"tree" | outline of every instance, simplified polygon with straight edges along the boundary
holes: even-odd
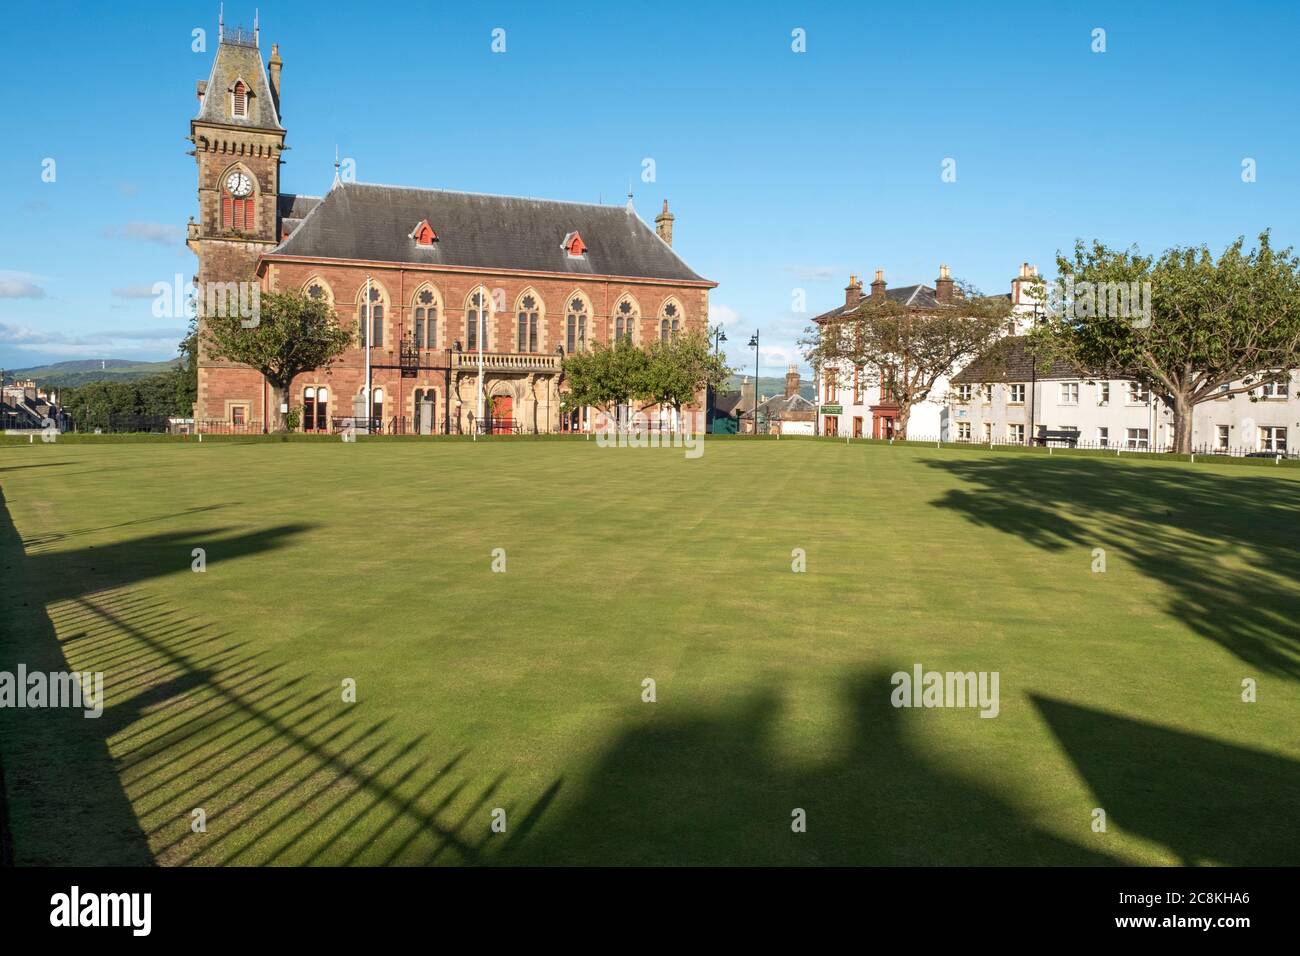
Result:
[[[618,341],[608,346],[598,342],[588,348],[573,353],[565,358],[562,365],[563,379],[566,390],[562,400],[562,410],[569,411],[577,408],[592,407],[607,412],[618,406],[630,404],[639,395],[645,380],[646,353],[627,341]]]
[[[1239,237],[1216,259],[1206,247],[1173,247],[1156,260],[1139,255],[1135,249],[1116,251],[1100,243],[1076,243],[1073,257],[1057,256],[1058,278],[1048,322],[1034,330],[1035,353],[1045,359],[1062,358],[1091,373],[1130,377],[1146,385],[1169,409],[1173,418],[1175,451],[1186,454],[1192,451],[1192,418],[1195,405],[1220,397],[1250,392],[1269,382],[1282,382],[1300,363],[1300,262],[1289,249],[1274,252],[1265,230],[1256,249],[1244,251],[1244,237]]]
[[[900,407],[896,424],[898,437],[905,438],[912,408],[929,398],[939,383],[977,355],[986,354],[1008,330],[1013,315],[1010,299],[1001,296],[985,297],[965,282],[955,282],[952,300],[923,312],[887,298],[866,297],[853,312],[809,328],[801,343],[814,368],[833,370],[856,367],[864,384],[877,385]]]
[[[709,334],[703,330],[692,330],[679,333],[666,340],[657,340],[646,349],[647,357],[636,397],[646,401],[646,407],[654,405],[667,406],[674,410],[674,422],[679,424],[681,408],[696,401],[701,391],[715,389],[731,375],[732,371],[721,357],[711,351]]]
[[[352,326],[342,326],[328,304],[297,291],[264,292],[260,296],[260,310],[254,325],[244,327],[249,320],[236,315],[204,316],[201,325],[202,342],[213,357],[242,363],[260,371],[272,389],[271,414],[275,426],[269,430],[280,432],[287,428],[281,407],[287,402],[288,391],[294,378],[301,373],[316,369],[328,369],[341,354],[356,343],[357,330]]]
[[[182,414],[191,415],[197,398],[199,343],[198,320],[197,315],[190,319],[186,335],[178,344],[178,350],[181,355],[183,374],[178,383],[178,402],[184,410]]]

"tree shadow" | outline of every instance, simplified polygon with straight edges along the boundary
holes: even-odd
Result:
[[[0,552],[19,599],[8,603],[11,626],[0,643],[0,669],[50,672],[83,671],[103,671],[106,706],[100,718],[87,718],[79,708],[0,709],[0,754],[3,758],[3,816],[11,824],[4,845],[18,865],[427,864],[488,862],[532,830],[559,790],[560,780],[530,804],[509,796],[506,773],[483,786],[458,770],[465,754],[431,762],[423,738],[404,739],[341,700],[337,686],[324,690],[271,664],[227,632],[134,588],[143,581],[188,570],[192,546],[207,548],[209,560],[231,560],[288,546],[307,525],[286,525],[238,535],[221,528],[159,534],[97,547],[26,552],[6,507],[0,517]],[[492,833],[489,814],[497,805],[508,811],[509,835]],[[56,535],[34,542],[37,548],[75,535]]]
[[[563,813],[551,817],[533,837],[514,846],[506,859],[515,863],[679,865],[1108,865],[1119,861],[1048,832],[989,785],[928,755],[918,743],[912,720],[979,719],[973,712],[903,710],[892,707],[890,671],[863,672],[845,684],[845,702],[853,716],[844,741],[828,741],[836,756],[810,767],[782,761],[773,751],[773,732],[782,716],[775,688],[753,691],[737,705],[686,715],[657,710],[640,726],[624,732],[603,752],[590,775],[575,785],[577,795]],[[798,807],[807,813],[807,832],[794,833],[792,812]],[[1085,815],[1080,815],[1080,841],[1089,838]]]
[[[1294,866],[1300,858],[1300,833],[1295,826],[1295,816],[1300,807],[1300,763],[1287,758],[1041,696],[1030,697],[1106,813],[1108,823],[1168,847],[1186,865]],[[1267,819],[1281,812],[1285,820]]]
[[[1101,548],[1125,555],[1136,571],[1161,583],[1172,596],[1166,611],[1198,634],[1218,644],[1244,662],[1269,674],[1300,678],[1300,586],[1300,484],[1244,469],[1234,475],[1144,462],[1139,465],[1094,458],[1016,454],[926,461],[960,479],[965,487],[948,491],[934,504],[1049,551]]]

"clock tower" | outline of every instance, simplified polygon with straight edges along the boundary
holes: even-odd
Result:
[[[186,243],[199,259],[196,279],[201,299],[210,283],[256,282],[255,269],[260,256],[278,244],[280,167],[286,133],[280,122],[279,83],[282,65],[277,46],[272,47],[269,77],[259,50],[260,32],[255,22],[252,32],[219,24],[219,42],[209,78],[197,84],[198,110],[191,122],[190,136],[198,174],[198,215],[189,221]],[[257,417],[262,376],[246,367],[208,359],[201,350],[196,418],[205,419],[227,418],[228,408],[214,407],[208,399],[214,379],[221,378],[221,394],[247,395],[246,415]]]

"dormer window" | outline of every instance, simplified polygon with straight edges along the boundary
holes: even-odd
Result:
[[[567,233],[564,239],[563,247],[567,255],[573,258],[577,258],[585,255],[587,251],[587,247],[581,236],[577,231]]]
[[[236,118],[244,118],[248,116],[247,111],[248,89],[242,80],[237,80],[232,89],[232,116]]]
[[[408,236],[414,239],[419,246],[431,246],[438,238],[436,232],[430,225],[427,220],[422,220],[412,231]]]

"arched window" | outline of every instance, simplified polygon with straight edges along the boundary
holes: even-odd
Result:
[[[532,293],[526,293],[519,298],[517,314],[517,351],[521,353],[539,351],[539,301],[537,296]]]
[[[232,116],[236,118],[244,118],[248,115],[247,111],[248,89],[242,80],[237,80],[232,89],[232,98],[231,102]]]
[[[660,339],[665,342],[676,337],[681,328],[682,317],[679,306],[674,300],[670,300],[664,304],[661,311],[660,334]]]
[[[490,310],[481,290],[473,292],[467,301],[465,328],[466,336],[466,349],[471,351],[479,349],[479,336],[482,332],[483,341],[482,346],[484,350],[490,349],[490,329],[488,324],[490,316]]]
[[[615,322],[614,339],[615,343],[620,342],[635,343],[635,333],[638,316],[638,310],[633,300],[625,296],[616,305],[614,318]]]
[[[309,298],[329,304],[333,304],[333,294],[328,284],[322,279],[318,277],[312,277],[303,287],[304,294]]]
[[[249,233],[254,232],[256,227],[255,202],[255,181],[251,174],[241,167],[233,167],[221,176],[221,224],[223,229]]]
[[[437,322],[439,307],[437,295],[432,288],[426,286],[417,291],[413,299],[412,328],[416,349],[437,349]]]
[[[384,391],[382,387],[377,387],[372,389],[372,407],[371,416],[373,420],[372,424],[375,429],[382,429],[383,425],[384,409]]]
[[[569,355],[586,348],[588,317],[590,310],[586,301],[581,295],[575,295],[570,298],[566,314],[565,335],[565,346]]]
[[[323,386],[317,387],[309,386],[304,389],[303,400],[302,427],[304,431],[323,431],[328,430],[328,413],[329,391],[327,387]]]
[[[358,327],[361,332],[361,346],[364,347],[368,344],[374,348],[382,348],[384,344],[384,323],[386,308],[386,296],[381,285],[373,281],[370,284],[369,302],[366,301],[366,284],[362,285],[359,291],[357,311]],[[370,336],[368,343],[365,336],[367,315],[368,313]]]

